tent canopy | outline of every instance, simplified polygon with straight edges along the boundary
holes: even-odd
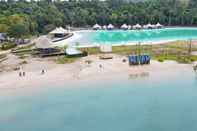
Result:
[[[141,28],[143,27],[139,24],[137,24],[132,27],[134,28]]]
[[[106,27],[109,29],[113,29],[115,27],[111,24],[110,24]]]
[[[96,23],[93,27],[93,29],[101,29],[101,26],[97,24]]]
[[[128,25],[126,24],[124,24],[120,27],[123,29],[128,29]]]
[[[158,27],[162,27],[163,25],[162,26],[159,22],[154,26]]]

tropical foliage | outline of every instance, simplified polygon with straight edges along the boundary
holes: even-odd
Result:
[[[36,1],[32,0],[28,2],[24,0],[20,0],[16,1],[12,0],[7,0],[7,2],[0,0],[0,32],[6,32],[12,36],[19,37],[26,35],[34,35],[40,33],[46,33],[53,29],[57,26],[61,26],[65,27],[69,25],[69,26],[80,27],[89,27],[97,23],[103,25],[111,23],[115,25],[119,26],[124,23],[131,24],[141,23],[139,24],[155,23],[159,22],[165,25],[172,25],[193,26],[197,25],[197,0],[142,0],[135,1],[124,0],[108,0],[104,1],[94,0],[72,0],[66,1],[56,0],[54,1],[50,0],[46,0]]]

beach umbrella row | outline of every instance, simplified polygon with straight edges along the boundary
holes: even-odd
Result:
[[[120,28],[125,30],[130,29],[140,29],[144,28],[145,29],[150,29],[161,28],[164,26],[162,25],[159,23],[158,23],[155,25],[153,25],[149,23],[150,24],[145,25],[141,26],[143,25],[138,24],[131,26],[132,25],[123,24]],[[114,27],[112,24],[109,24],[107,27],[106,25],[102,26],[101,26],[97,24],[96,23],[93,27],[94,30],[105,29],[111,30],[115,28]]]

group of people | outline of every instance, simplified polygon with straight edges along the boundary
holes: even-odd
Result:
[[[24,72],[19,72],[19,76],[21,77],[26,75],[26,73]]]
[[[24,77],[26,74],[26,72],[22,71],[24,72],[20,71],[19,73],[19,77]],[[43,68],[41,71],[41,75],[44,75],[45,74],[45,70]]]

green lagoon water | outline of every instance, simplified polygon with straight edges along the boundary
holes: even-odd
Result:
[[[69,85],[66,83],[57,87],[44,88],[40,93],[32,93],[32,95],[16,95],[0,96],[0,131],[196,131],[197,129],[197,76],[191,70],[183,70],[183,72],[178,72],[172,73],[168,77],[168,73],[152,74],[150,72],[149,76],[130,79],[126,77],[119,78],[115,78],[107,82],[100,82],[87,84]],[[2,93],[5,90],[1,90]]]
[[[161,29],[145,30],[126,30],[128,31],[120,30],[115,30],[109,31],[105,30],[97,31],[82,31],[76,32],[74,36],[69,39],[68,38],[68,43],[73,44],[79,43],[81,45],[89,45],[108,44],[117,45],[121,44],[136,43],[140,42],[143,43],[152,43],[166,41],[185,40],[193,39],[197,39],[197,28],[194,28],[179,27],[175,28],[165,28]]]

